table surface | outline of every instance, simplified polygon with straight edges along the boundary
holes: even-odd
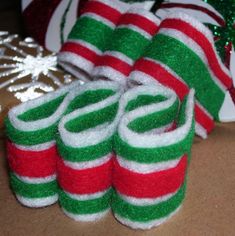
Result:
[[[151,235],[168,235],[172,236],[179,235],[196,236],[200,235],[213,236],[230,236],[235,235],[235,142],[235,122],[228,124],[217,124],[216,128],[207,140],[203,140],[197,137],[195,138],[192,150],[192,160],[188,172],[188,184],[186,198],[182,208],[178,213],[167,222],[156,228],[148,231],[132,230],[122,225],[115,220],[111,213],[103,219],[94,223],[82,223],[76,222],[65,216],[60,209],[58,204],[42,209],[32,209],[21,206],[16,200],[9,187],[8,180],[7,166],[4,147],[4,138],[0,138],[0,235],[15,235],[19,236],[38,235],[96,235],[119,236],[142,235],[146,236]]]

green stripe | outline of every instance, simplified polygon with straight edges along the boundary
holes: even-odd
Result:
[[[110,153],[112,149],[112,143],[113,137],[110,138],[96,145],[85,147],[79,148],[75,148],[67,146],[63,143],[59,136],[58,135],[57,142],[57,148],[59,152],[59,153],[63,158],[65,160],[75,162],[90,161],[106,155]]]
[[[47,183],[37,184],[31,184],[25,183],[16,177],[14,173],[11,172],[10,175],[10,181],[11,187],[13,191],[14,192],[19,195],[28,198],[43,198],[53,196],[56,194],[57,194],[58,188],[57,183],[55,180]]]
[[[51,141],[55,139],[55,134],[57,131],[57,127],[58,121],[52,125],[46,128],[41,129],[34,131],[21,131],[15,128],[12,125],[8,117],[6,117],[5,122],[6,129],[6,133],[8,137],[12,142],[16,144],[29,146],[34,145],[45,143]]]
[[[201,104],[218,120],[218,113],[223,103],[225,95],[223,91],[217,86],[210,75],[207,67],[195,52],[178,40],[166,35],[158,34],[153,39],[151,45],[148,49],[145,54],[146,57],[149,57],[159,61],[166,65],[170,68],[184,80],[190,87],[195,88],[196,92],[196,97]]]
[[[110,38],[113,31],[110,27],[103,23],[89,17],[82,17],[77,20],[77,21],[70,34],[68,38],[70,39],[74,39],[78,40],[79,39],[89,43],[97,47],[99,50],[104,51],[107,40]]]
[[[135,61],[136,60],[141,56],[147,46],[149,45],[150,41],[143,36],[139,33],[131,29],[125,28],[117,28],[114,32],[114,33],[111,39],[107,45],[106,51],[107,50],[120,52],[122,53],[128,57]]]
[[[59,201],[61,206],[67,211],[73,214],[92,214],[100,212],[105,210],[109,208],[110,206],[110,202],[112,191],[113,190],[110,190],[101,197],[90,200],[84,200],[82,201],[76,200],[68,196],[64,191],[60,190],[59,191]]]
[[[175,195],[168,200],[160,203],[158,204],[147,206],[138,206],[130,204],[125,201],[116,193],[113,195],[112,206],[112,210],[120,216],[132,221],[138,222],[142,222],[142,223],[154,220],[160,219],[164,217],[166,217],[176,210],[182,203],[185,196],[186,184],[186,182]]]

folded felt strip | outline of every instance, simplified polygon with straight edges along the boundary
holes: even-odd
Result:
[[[58,159],[57,171],[58,175],[58,181],[61,189],[59,199],[61,207],[65,214],[74,219],[80,221],[92,221],[97,220],[104,216],[110,210],[112,166],[113,159],[112,146],[113,136],[119,121],[120,116],[119,107],[119,100],[123,91],[121,87],[116,82],[101,81],[86,83],[82,88],[70,93],[72,102],[68,110],[69,114],[63,117],[59,124],[59,135],[57,144],[60,156]]]
[[[107,0],[103,1],[99,0],[93,0],[87,2],[81,14],[68,37],[68,39],[62,47],[61,51],[58,56],[59,63],[63,68],[71,73],[77,77],[86,80],[90,80],[90,74],[98,58],[102,53],[105,49],[106,45],[109,40],[123,12],[127,10],[127,5],[119,1],[113,0]]]
[[[186,184],[186,177],[187,167],[190,161],[191,146],[193,141],[194,133],[194,91],[190,90],[183,100],[181,106],[178,98],[173,90],[160,86],[139,86],[128,91],[123,95],[120,101],[120,108],[124,114],[120,120],[117,133],[114,139],[114,149],[116,154],[116,158],[114,162],[113,183],[115,190],[112,205],[112,209],[116,218],[122,223],[133,228],[148,229],[161,224],[178,211],[184,199]]]
[[[182,13],[174,14],[167,17],[161,22],[158,33],[153,39],[152,42],[146,50],[142,58],[135,63],[132,73],[130,75],[130,79],[138,83],[149,84],[149,83],[162,84],[174,90],[181,99],[189,92],[190,88],[194,88],[196,92],[195,119],[196,119],[196,133],[201,137],[206,138],[208,133],[212,131],[214,127],[214,120],[219,120],[219,112],[225,98],[225,93],[232,85],[232,80],[229,72],[220,59],[215,48],[212,34],[202,23],[191,17]]]
[[[80,83],[77,81],[54,92],[48,94],[37,99],[23,103],[11,109],[5,121],[7,138],[9,139],[7,145],[8,160],[11,172],[10,179],[12,189],[19,201],[24,205],[31,207],[43,207],[54,203],[58,200],[56,177],[56,162],[57,154],[55,141],[55,137],[57,130],[57,126],[59,121],[65,112],[70,101],[67,95],[71,89],[78,87]]]
[[[131,71],[132,67],[134,63],[142,54],[154,35],[156,34],[160,21],[156,16],[146,10],[139,8],[131,8],[121,16],[117,26],[108,42],[104,53],[100,56],[92,73],[94,77],[98,79],[103,78],[116,81],[124,85],[125,85],[127,81],[127,77]]]

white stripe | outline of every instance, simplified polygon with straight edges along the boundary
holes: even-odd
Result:
[[[72,194],[68,192],[64,191],[65,194],[72,199],[79,201],[83,201],[92,200],[103,197],[109,190],[110,192],[110,188],[108,189],[103,191],[97,192],[93,194]]]
[[[221,81],[216,77],[214,73],[211,69],[209,65],[209,60],[206,56],[203,50],[193,39],[189,37],[185,34],[178,30],[172,29],[161,28],[159,31],[159,34],[163,34],[164,35],[169,36],[181,42],[189,48],[195,53],[196,53],[199,58],[204,62],[208,69],[208,71],[215,84],[216,84],[224,93],[227,89]]]
[[[125,29],[125,28],[133,31],[138,33],[144,37],[148,40],[152,39],[152,35],[151,35],[147,32],[135,25],[129,24],[125,24],[121,25],[117,25],[119,26],[115,29]]]
[[[97,21],[111,28],[112,29],[113,29],[117,26],[112,22],[108,20],[108,19],[101,16],[95,13],[91,12],[89,12],[82,14],[82,16],[80,18],[80,19],[84,17],[88,17]]]
[[[120,52],[116,51],[105,51],[104,56],[106,55],[118,58],[120,60],[125,62],[131,66],[134,64],[134,60],[133,60],[124,54]]]
[[[208,111],[202,106],[198,100],[196,100],[196,103],[198,107],[200,107],[201,110],[212,120],[214,120],[213,116],[208,112],[210,111]]]
[[[55,141],[50,141],[52,142],[48,142],[41,144],[29,146],[25,146],[16,144],[13,143],[14,146],[18,149],[25,151],[42,151],[52,148],[54,145],[55,147]]]
[[[76,221],[86,222],[90,222],[99,220],[105,216],[110,210],[110,208],[107,209],[101,212],[92,214],[74,214],[67,211],[62,207],[62,212],[63,210],[64,214]]]
[[[122,194],[118,192],[118,194],[122,199],[130,204],[137,206],[148,206],[155,205],[168,200],[175,195],[176,195],[179,190],[178,188],[175,192],[167,194],[166,195],[155,198],[140,198],[132,197]]]
[[[14,173],[14,174],[18,179],[27,184],[42,184],[51,182],[55,180],[56,180],[56,174],[50,176],[39,178],[20,176],[18,174]]]
[[[162,218],[150,221],[144,223],[142,222],[132,221],[126,218],[122,217],[116,213],[114,213],[115,218],[123,224],[130,227],[134,229],[141,229],[145,230],[146,229],[150,229],[154,227],[158,226],[162,224],[168,220],[173,216],[180,210],[181,206],[167,216]]]
[[[122,157],[118,156],[117,159],[118,162],[121,167],[124,168],[129,171],[140,174],[149,174],[158,172],[170,169],[176,167],[182,159],[182,157],[180,157],[174,160],[158,162],[156,163],[144,164],[133,161],[129,161]]]
[[[126,3],[118,0],[94,0],[92,1],[96,1],[106,5],[120,12],[121,13],[123,13],[127,11],[127,8],[128,10],[130,6],[128,6],[130,5]]]
[[[196,134],[203,138],[204,139],[208,138],[207,137],[207,131],[200,123],[196,122],[195,123],[195,130]]]
[[[112,154],[109,154],[103,157],[99,158],[98,158],[94,160],[89,161],[77,162],[65,161],[64,159],[63,161],[65,165],[66,166],[71,168],[75,170],[82,170],[90,168],[93,168],[103,165],[111,160],[112,156]]]
[[[172,122],[168,124],[159,128],[156,128],[149,131],[143,132],[143,134],[161,134],[161,133],[169,131],[170,128],[171,130],[172,126],[173,128],[174,122]]]
[[[28,198],[21,196],[17,194],[16,197],[19,202],[23,205],[29,207],[36,208],[45,207],[53,204],[57,202],[58,198],[58,194],[56,194],[52,196],[41,198]]]

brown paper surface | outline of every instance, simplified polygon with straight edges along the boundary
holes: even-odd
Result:
[[[99,236],[147,236],[151,235],[162,236],[179,236],[231,236],[235,235],[235,132],[235,122],[228,124],[219,124],[206,141],[195,137],[192,152],[192,160],[188,172],[188,185],[186,197],[184,204],[180,211],[173,217],[169,221],[158,227],[148,231],[134,230],[128,228],[122,225],[115,220],[111,213],[103,219],[94,223],[82,223],[76,222],[64,215],[57,204],[43,209],[32,209],[22,206],[17,202],[8,185],[8,178],[6,161],[4,148],[3,145],[4,141],[1,137],[0,144],[0,236],[16,236],[34,236],[38,235],[49,236],[55,235],[84,236],[96,235]]]

